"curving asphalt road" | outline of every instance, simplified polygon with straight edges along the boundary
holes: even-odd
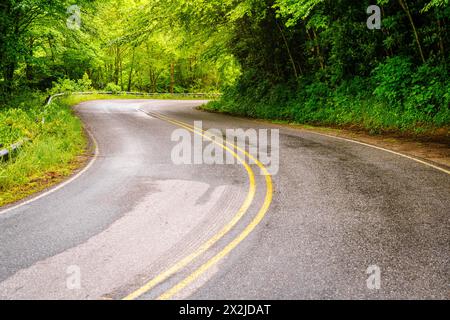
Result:
[[[82,103],[75,108],[98,145],[98,154],[79,177],[33,201],[0,212],[0,299],[121,299],[126,297],[141,299],[169,298],[210,299],[450,299],[450,175],[401,156],[359,144],[293,129],[280,128],[280,170],[270,178],[260,175],[257,165],[175,165],[171,159],[173,130],[197,120],[203,120],[203,129],[252,128],[277,128],[275,126],[194,110],[202,101],[144,100],[111,100]],[[368,289],[366,268],[377,265],[381,273],[380,289]],[[221,232],[232,224],[228,232]],[[264,204],[271,205],[265,212]]]

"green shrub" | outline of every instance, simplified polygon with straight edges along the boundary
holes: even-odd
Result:
[[[89,76],[85,73],[82,78],[75,81],[76,80],[66,79],[60,79],[56,82],[53,83],[53,87],[50,91],[51,94],[64,93],[77,92],[81,92],[88,91],[92,90],[92,82],[89,78]]]
[[[120,86],[115,84],[111,82],[107,84],[105,88],[105,91],[110,92],[114,94],[116,94],[120,92],[121,91],[121,87]]]
[[[412,69],[412,65],[408,58],[399,56],[387,59],[386,62],[379,65],[373,70],[373,79],[376,86],[373,94],[380,99],[386,101],[393,107],[400,107],[403,103],[407,89],[410,85]]]
[[[209,103],[205,108],[210,110],[226,112],[239,115],[309,124],[346,126],[365,128],[371,132],[390,131],[394,130],[421,132],[434,127],[445,127],[450,125],[450,79],[445,66],[435,66],[430,62],[414,69],[410,60],[400,57],[395,57],[382,62],[373,70],[371,78],[356,77],[344,80],[334,86],[325,81],[320,81],[315,78],[300,78],[296,88],[286,84],[273,85],[265,80],[255,83],[251,73],[243,76],[236,86],[227,89],[220,100]]]
[[[69,173],[66,165],[82,152],[86,144],[81,122],[73,113],[69,105],[59,101],[54,101],[49,106],[43,107],[42,96],[37,104],[30,103],[25,105],[21,104],[17,106],[3,106],[0,116],[0,142],[7,146],[24,138],[30,139],[21,148],[17,156],[6,162],[0,163],[0,206],[10,199],[16,199],[9,192],[16,187],[26,184],[50,171],[58,172],[62,174]]]
[[[440,109],[448,109],[450,104],[450,81],[447,70],[444,66],[433,66],[429,64],[424,64],[417,69],[417,71],[411,74],[411,83],[410,88],[406,91],[407,95],[405,98],[405,107],[412,112],[416,112],[428,116],[434,116],[442,110]]]

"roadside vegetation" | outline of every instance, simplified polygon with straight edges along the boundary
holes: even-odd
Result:
[[[450,117],[450,36],[448,29],[450,22],[450,6],[448,0],[419,1],[400,0],[396,1],[377,1],[265,0],[261,1],[244,1],[247,6],[234,8],[240,12],[237,19],[214,17],[227,24],[230,31],[230,49],[240,64],[242,75],[236,84],[225,89],[225,93],[220,101],[210,103],[205,109],[258,118],[275,119],[304,124],[334,126],[363,129],[372,132],[406,132],[416,134],[426,134],[438,132],[449,135]],[[381,11],[381,29],[369,30],[366,24],[367,17],[366,8],[373,3],[379,4]]]
[[[82,156],[87,150],[87,141],[80,121],[73,113],[68,103],[56,101],[45,107],[43,105],[45,98],[41,95],[25,95],[19,100],[12,100],[9,105],[4,105],[0,117],[1,128],[0,133],[0,140],[6,147],[19,141],[25,142],[20,149],[7,161],[0,161],[0,206],[22,199],[30,194],[40,191],[62,180],[83,164],[85,160]]]
[[[450,121],[450,79],[446,70],[443,66],[424,65],[413,69],[406,59],[392,58],[379,65],[368,78],[358,77],[333,84],[326,81],[312,80],[305,77],[298,79],[297,85],[279,84],[269,88],[266,82],[247,82],[243,78],[238,85],[227,89],[220,101],[214,101],[202,107],[204,110],[227,113],[235,115],[272,120],[280,120],[290,123],[337,127],[351,129],[363,130],[373,133],[400,133],[419,135],[433,134],[449,135]]]

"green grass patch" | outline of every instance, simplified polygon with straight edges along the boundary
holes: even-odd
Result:
[[[29,139],[20,149],[15,156],[8,161],[0,162],[0,206],[19,200],[33,193],[41,190],[57,182],[70,175],[83,161],[78,157],[86,151],[87,139],[84,134],[81,122],[74,114],[68,102],[56,101],[45,107],[41,106],[44,99],[42,96],[38,99],[16,105],[13,101],[0,109],[0,121],[1,125],[0,136],[0,142],[7,146],[23,138]]]

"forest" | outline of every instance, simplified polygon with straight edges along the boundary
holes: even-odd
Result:
[[[204,109],[251,117],[306,124],[344,127],[362,129],[374,133],[394,131],[418,134],[448,133],[450,121],[450,100],[449,61],[450,39],[448,31],[450,9],[449,0],[414,1],[408,0],[376,0],[380,15],[379,28],[369,28],[371,1],[325,0],[108,0],[104,1],[32,0],[6,0],[0,6],[0,143],[7,146],[24,137],[33,140],[47,130],[59,132],[55,123],[37,124],[41,113],[52,113],[41,106],[47,97],[52,93],[100,90],[114,93],[128,91],[155,93],[222,92],[221,98],[206,105]],[[59,109],[52,106],[61,129],[67,123],[58,118]]]
[[[123,91],[174,92],[217,91],[236,77],[236,62],[229,53],[212,50],[214,39],[210,39],[205,35],[195,34],[182,24],[183,5],[170,2],[154,1],[78,1],[27,1],[7,1],[0,5],[0,28],[1,38],[0,57],[2,73],[1,90],[3,96],[15,91],[25,89],[46,91],[57,83],[61,89],[67,89],[74,81],[84,79],[83,85],[90,84],[97,89],[115,89]],[[176,19],[173,12],[177,12]]]
[[[337,125],[363,128],[373,131],[393,130],[421,132],[436,128],[446,128],[450,121],[449,103],[450,99],[449,62],[450,38],[448,32],[450,9],[449,0],[430,0],[426,1],[394,0],[353,1],[343,0],[111,0],[100,1],[34,0],[5,0],[0,6],[0,97],[3,108],[22,100],[25,92],[29,94],[90,90],[156,92],[223,92],[223,98],[208,105],[207,109],[254,117],[323,125]],[[381,10],[381,28],[369,29],[367,8],[375,3]]]
[[[367,130],[374,133],[385,132],[409,132],[415,134],[435,132],[436,127],[448,135],[448,126],[450,122],[449,39],[448,28],[450,13],[449,2],[445,0],[421,1],[400,0],[360,1],[283,0],[271,1],[241,1],[223,22],[228,24],[231,31],[228,47],[239,63],[241,74],[234,86],[227,88],[221,101],[209,104],[208,109],[259,118],[276,119],[297,123],[346,127]],[[367,26],[366,8],[375,2],[379,6],[381,15],[381,28],[370,30]]]

